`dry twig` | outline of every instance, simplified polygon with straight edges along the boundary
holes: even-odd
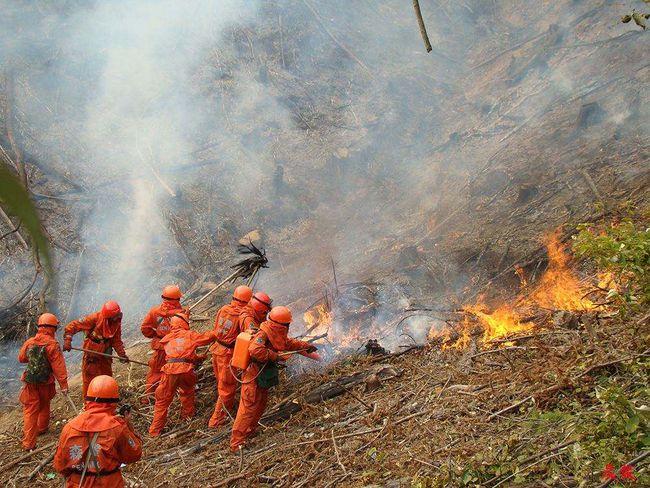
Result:
[[[15,460],[0,467],[0,473],[4,472],[8,470],[22,462],[45,450],[52,448],[56,443],[52,442],[34,450],[26,453],[22,456]]]

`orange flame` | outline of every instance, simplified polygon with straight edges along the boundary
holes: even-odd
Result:
[[[566,248],[559,240],[559,231],[550,235],[546,243],[549,260],[549,265],[539,283],[526,301],[539,307],[557,310],[589,310],[595,307],[594,303],[585,297],[586,289],[568,266],[569,258],[566,252]]]
[[[529,322],[522,322],[518,314],[507,305],[502,306],[490,313],[486,306],[481,304],[463,307],[463,310],[476,316],[480,321],[483,327],[482,341],[487,341],[506,336],[513,333],[530,330],[534,325]]]
[[[307,330],[311,330],[310,335],[318,335],[328,333],[333,322],[333,318],[331,313],[324,304],[320,304],[309,310],[303,314],[303,320],[307,326]]]
[[[514,303],[524,307],[538,307],[555,310],[590,310],[598,306],[586,297],[589,288],[582,283],[569,267],[570,258],[564,245],[560,241],[560,232],[556,231],[548,236],[545,243],[547,249],[548,261],[547,269],[537,283],[533,284],[528,281],[523,269],[519,267],[515,268],[515,272],[519,278],[521,285],[520,295]],[[510,304],[503,304],[492,310],[483,302],[483,297],[479,297],[476,303],[461,307],[466,315],[457,328],[431,328],[428,335],[430,339],[441,340],[443,350],[451,348],[463,349],[469,346],[475,336],[480,342],[487,342],[517,333],[531,331],[535,324],[522,318],[521,314]],[[304,313],[303,318],[310,335],[328,334],[329,339],[343,346],[350,345],[361,338],[363,334],[361,323],[349,324],[342,330],[341,324],[335,321],[332,312],[325,303],[318,305]],[[617,289],[612,276],[600,275],[598,285],[602,288]]]
[[[573,273],[569,266],[569,257],[566,252],[566,246],[560,242],[558,230],[547,237],[546,244],[549,263],[546,271],[529,295],[523,295],[518,298],[517,303],[556,310],[589,310],[598,306],[584,296],[588,290]],[[476,304],[463,306],[463,311],[478,318],[481,329],[480,340],[484,342],[508,336],[515,333],[531,330],[534,326],[532,322],[523,321],[512,305],[504,304],[490,312],[481,297]],[[471,341],[473,323],[466,317],[461,325],[460,331],[456,331],[457,338],[453,339],[450,329],[430,331],[429,337],[443,339],[443,350],[449,348],[465,348]],[[604,287],[615,288],[612,277],[602,275],[600,281]],[[521,268],[516,268],[516,272],[521,282],[524,293],[528,283]]]
[[[303,313],[303,319],[310,336],[327,334],[327,338],[341,346],[350,346],[361,340],[364,336],[360,322],[354,323],[346,323],[344,331],[340,323],[334,321],[334,317],[332,311],[324,304],[320,304]]]

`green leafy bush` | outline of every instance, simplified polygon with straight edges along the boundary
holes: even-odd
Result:
[[[630,220],[625,220],[620,223],[610,225],[602,229],[596,229],[590,224],[581,224],[578,228],[578,233],[574,236],[573,251],[577,256],[595,261],[598,266],[615,274],[618,281],[632,285],[622,295],[626,302],[646,304],[650,302],[650,228],[640,228]]]
[[[573,392],[581,398],[568,398],[556,409],[544,411],[534,407],[528,412],[523,431],[513,431],[508,437],[504,436],[498,446],[492,446],[475,454],[464,471],[458,473],[448,472],[450,484],[462,486],[492,485],[507,478],[512,485],[530,483],[534,480],[542,481],[551,486],[560,486],[560,480],[570,475],[578,487],[594,486],[599,483],[606,467],[611,464],[617,472],[627,463],[650,446],[650,391],[647,385],[647,373],[650,362],[646,359],[640,359],[632,365],[620,365],[620,377],[599,376],[595,384],[578,388]],[[539,454],[541,450],[570,441],[574,442],[555,452],[555,456],[541,463]],[[636,468],[632,470],[639,479],[639,486],[647,485],[650,480],[649,474]],[[530,442],[531,438],[546,439],[548,443]]]

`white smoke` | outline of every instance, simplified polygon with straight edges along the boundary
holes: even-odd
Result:
[[[61,148],[75,147],[74,157],[66,161],[67,171],[93,191],[96,202],[82,227],[85,275],[77,291],[77,313],[89,313],[110,298],[121,302],[128,323],[138,322],[146,309],[154,304],[165,281],[176,282],[178,277],[165,270],[183,259],[164,221],[163,214],[184,182],[174,180],[173,170],[186,164],[206,133],[204,125],[209,125],[211,130],[220,130],[224,121],[211,94],[203,91],[196,79],[211,53],[218,48],[224,33],[228,28],[254,18],[259,2],[208,0],[184,2],[166,0],[146,1],[123,0],[112,2],[94,2],[75,8],[65,16],[49,16],[46,21],[57,24],[51,35],[56,55],[46,69],[51,71],[51,86],[44,91],[43,104],[29,102],[24,105],[27,122],[44,131],[52,121],[41,105],[58,103],[67,108],[56,123],[69,129],[49,145],[50,157],[61,152]],[[25,8],[26,21],[34,13]],[[14,56],[25,55],[19,49]]]

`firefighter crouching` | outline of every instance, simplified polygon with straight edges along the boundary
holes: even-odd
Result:
[[[35,449],[37,436],[48,430],[50,415],[50,404],[55,395],[55,377],[58,382],[62,393],[66,395],[68,390],[66,365],[59,345],[55,338],[55,333],[59,323],[57,317],[50,313],[43,313],[38,320],[38,329],[35,336],[27,339],[19,351],[18,360],[22,363],[27,363],[27,367],[22,376],[23,386],[19,399],[23,406],[23,432],[22,447],[26,450]]]
[[[116,409],[119,398],[118,384],[111,376],[101,375],[95,377],[88,386],[84,411],[65,425],[62,431],[54,458],[54,468],[66,478],[66,488],[110,488],[120,488],[125,486],[120,469],[120,465],[133,463],[139,460],[142,454],[142,442],[130,423],[130,416],[127,412],[123,417],[116,414]]]

